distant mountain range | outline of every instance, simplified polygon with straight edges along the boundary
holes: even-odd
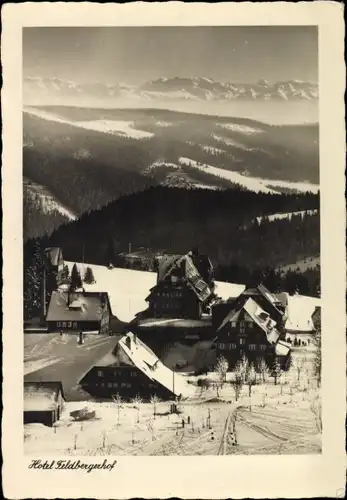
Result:
[[[112,83],[108,84],[99,82],[79,83],[52,77],[48,78],[39,76],[31,77],[26,76],[23,83],[23,96],[25,104],[56,103],[64,104],[63,100],[70,99],[76,100],[76,104],[91,99],[104,101],[116,99],[155,101],[163,100],[174,101],[227,101],[244,100],[251,101],[255,100],[262,101],[295,101],[299,100],[316,101],[318,97],[318,84],[306,81],[292,80],[270,83],[266,80],[261,80],[256,83],[239,83],[221,82],[202,77],[182,78],[178,77],[170,78],[161,78],[147,82],[140,86],[131,86],[124,84]]]

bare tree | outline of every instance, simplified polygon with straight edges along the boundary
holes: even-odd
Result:
[[[279,378],[280,378],[281,374],[281,367],[277,359],[277,358],[274,359],[272,370],[272,375],[274,379],[274,383],[276,386]]]
[[[265,383],[267,376],[268,378],[269,373],[269,369],[267,364],[264,358],[261,358],[258,363],[258,368],[261,374],[263,384],[264,383]]]
[[[229,366],[228,362],[225,357],[222,356],[218,358],[215,368],[216,373],[217,372],[218,376],[218,380],[216,384],[215,384],[217,392],[217,397],[219,397],[219,390],[223,387],[224,383],[226,380],[226,374],[228,370]]]
[[[160,400],[155,393],[154,395],[151,396],[150,401],[153,406],[153,415],[155,419],[156,413],[157,405],[160,401]]]
[[[294,362],[294,369],[296,370],[297,376],[297,381],[300,383],[301,374],[306,364],[306,357],[297,357]]]
[[[238,401],[242,389],[243,383],[242,374],[235,372],[234,374],[234,378],[232,382],[232,385],[234,390],[235,396],[235,400]]]
[[[256,372],[254,367],[252,363],[249,367],[248,371],[247,369],[246,380],[246,384],[248,385],[249,393],[249,397],[251,397],[252,392],[252,388],[255,384],[256,386]]]
[[[247,374],[247,373],[249,369],[249,362],[245,355],[244,354],[242,358],[237,364],[237,365],[236,369],[240,375],[241,375],[243,384],[246,382]]]
[[[137,423],[141,422],[140,421],[140,408],[143,401],[139,394],[137,394],[131,401],[134,406],[137,410]]]
[[[117,396],[112,396],[112,398],[116,405],[118,414],[118,421],[117,425],[120,425],[120,410],[122,406],[123,402],[123,401],[118,392],[116,395]]]

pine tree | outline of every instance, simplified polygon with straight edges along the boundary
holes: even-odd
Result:
[[[68,265],[65,265],[64,267],[61,275],[62,281],[68,281],[70,277],[70,274]]]
[[[82,282],[79,270],[78,269],[76,263],[73,266],[71,274],[71,279],[70,290],[73,291],[77,289],[82,288]]]
[[[34,240],[32,249],[28,253],[25,259],[24,268],[24,288],[23,292],[24,298],[24,310],[25,318],[29,319],[40,313],[42,305],[42,298],[43,274],[44,265],[43,254],[39,239]]]
[[[96,282],[94,277],[93,272],[91,267],[87,267],[85,272],[84,279],[84,283],[89,284],[93,284]]]

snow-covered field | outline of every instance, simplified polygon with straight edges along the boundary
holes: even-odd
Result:
[[[273,214],[266,216],[266,219],[271,222],[276,220],[287,219],[291,219],[293,215],[294,216],[298,216],[299,215],[303,216],[308,215],[315,215],[319,212],[316,208],[315,210],[308,210],[293,212],[283,213],[279,213]],[[262,217],[257,217],[257,221],[260,223],[262,219]]]
[[[62,118],[58,115],[41,110],[31,107],[25,107],[23,112],[25,112],[43,119],[60,123],[62,123],[81,128],[111,134],[117,134],[136,139],[146,139],[154,136],[153,133],[140,130],[134,128],[134,123],[130,121],[110,120],[106,120],[78,121],[74,121]]]
[[[205,164],[200,164],[196,161],[192,159],[184,157],[180,157],[179,162],[184,165],[192,167],[208,173],[228,180],[232,183],[238,184],[251,191],[259,193],[277,193],[276,188],[285,188],[297,191],[317,193],[319,192],[319,186],[314,184],[301,182],[281,181],[277,181],[266,179],[245,176],[239,173]]]
[[[194,385],[195,394],[191,399],[178,405],[179,414],[171,414],[169,408],[170,402],[158,402],[154,416],[154,407],[149,403],[142,403],[137,407],[130,403],[122,403],[119,412],[115,403],[79,402],[71,402],[66,404],[60,420],[51,428],[38,424],[29,424],[24,426],[24,444],[25,454],[39,454],[46,457],[58,453],[64,455],[191,455],[252,454],[321,453],[320,403],[319,392],[312,381],[308,383],[303,376],[301,383],[296,387],[288,383],[274,385],[271,381],[253,387],[250,399],[247,386],[243,386],[239,400],[235,401],[234,391],[231,383],[226,383],[220,391],[218,399],[214,387],[205,390]],[[69,412],[83,408],[96,412],[95,419],[82,422],[74,422]],[[237,445],[232,447],[229,440],[234,430],[226,424],[230,416],[234,416]]]
[[[92,269],[96,283],[91,285],[84,284],[86,291],[103,291],[108,292],[110,299],[112,311],[120,320],[128,322],[134,318],[135,314],[147,308],[148,304],[145,299],[149,294],[150,289],[156,284],[157,274],[153,272],[139,271],[120,268],[109,269],[105,266],[89,265]],[[245,286],[231,283],[216,282],[217,287],[216,293],[224,299],[231,297],[237,297],[244,290]],[[83,277],[87,264],[76,263]],[[74,263],[72,262],[67,262],[70,272]]]

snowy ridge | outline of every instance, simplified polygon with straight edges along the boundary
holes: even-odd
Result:
[[[307,210],[294,212],[282,213],[278,213],[265,216],[266,219],[271,222],[277,220],[286,219],[286,218],[291,220],[292,216],[297,216],[299,215],[303,216],[308,215],[314,215],[318,214],[318,209],[313,209],[315,210]],[[264,217],[257,217],[256,220],[260,223]]]

